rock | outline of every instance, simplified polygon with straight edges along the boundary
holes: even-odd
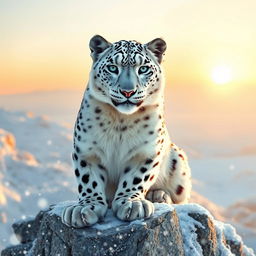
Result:
[[[89,228],[78,229],[70,228],[62,224],[60,217],[61,211],[65,203],[57,204],[54,208],[39,213],[35,219],[28,222],[20,222],[13,225],[14,231],[17,236],[21,237],[21,244],[7,248],[2,252],[2,256],[36,255],[45,256],[78,256],[82,255],[103,256],[113,255],[128,256],[150,256],[157,255],[161,256],[172,255],[177,255],[181,256],[186,255],[233,255],[254,255],[252,250],[243,245],[241,238],[236,234],[232,226],[215,221],[211,215],[204,209],[198,205],[194,204],[172,206],[164,204],[155,204],[156,208],[155,214],[149,219],[130,222],[123,222],[116,219],[109,210],[103,223],[97,224]],[[31,232],[28,232],[28,223],[32,227]]]
[[[35,238],[37,234],[38,230],[39,226],[40,227],[42,219],[44,215],[45,211],[40,211],[36,217],[35,218],[27,219],[29,220],[15,222],[12,226],[13,229],[18,239],[21,243],[25,243],[32,242]]]
[[[199,241],[202,249],[203,255],[213,256],[214,255],[218,255],[218,250],[216,232],[213,222],[208,216],[204,214],[194,213],[187,214],[195,220],[202,224],[203,225],[199,225],[195,224],[196,227],[197,241]]]

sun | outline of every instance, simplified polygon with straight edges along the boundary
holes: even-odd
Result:
[[[219,85],[224,85],[232,81],[233,77],[232,71],[230,67],[223,65],[219,65],[221,66],[217,66],[212,70],[211,77],[214,82]]]

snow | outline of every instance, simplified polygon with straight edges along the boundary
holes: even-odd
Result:
[[[184,245],[185,255],[189,255],[200,256],[204,254],[200,245],[197,241],[196,226],[202,227],[201,223],[195,220],[191,217],[188,214],[190,207],[185,205],[184,209],[182,206],[175,207],[175,208],[177,212],[179,219]],[[192,211],[196,210],[196,206],[195,205],[191,205],[191,209]]]
[[[201,223],[195,220],[189,216],[189,213],[197,213],[204,214],[208,215],[213,222],[217,234],[218,248],[223,256],[228,256],[233,255],[227,248],[223,240],[223,233],[227,240],[231,240],[235,242],[242,242],[241,238],[236,232],[235,228],[230,225],[216,220],[212,218],[208,211],[203,208],[199,205],[195,204],[188,204],[186,205],[178,205],[174,206],[177,212],[179,219],[184,243],[185,255],[188,256],[192,255],[199,256],[203,255],[201,247],[197,241],[197,236],[196,232],[197,227],[203,227]],[[254,256],[253,250],[248,248],[245,246],[244,252],[246,256]]]
[[[50,204],[60,201],[71,199],[75,199],[76,187],[75,179],[71,165],[71,159],[70,155],[72,142],[65,134],[72,134],[72,130],[63,126],[50,122],[44,117],[37,117],[31,113],[17,112],[11,112],[0,109],[0,231],[0,250],[8,245],[13,239],[11,225],[14,221],[25,218],[28,216],[37,214],[38,211],[45,208]],[[50,139],[51,145],[46,144]]]
[[[8,245],[12,234],[11,225],[16,220],[27,218],[50,205],[58,202],[77,199],[77,188],[70,157],[72,148],[72,129],[76,114],[82,94],[78,93],[72,96],[72,107],[63,103],[58,105],[59,109],[54,109],[54,104],[44,105],[48,100],[48,93],[46,98],[40,98],[41,105],[39,110],[35,94],[33,104],[26,110],[36,110],[36,115],[30,112],[13,112],[0,109],[0,231],[0,250]],[[255,183],[256,179],[255,156],[251,154],[245,155],[229,154],[226,147],[221,148],[204,142],[192,143],[184,141],[184,149],[188,152],[190,164],[192,168],[193,186],[192,202],[199,203],[206,207],[213,216],[219,220],[231,223],[238,231],[247,245],[256,249],[256,212]],[[62,122],[56,123],[45,116],[36,116],[45,112]],[[230,149],[238,152],[237,143],[229,144]],[[63,93],[62,97],[67,99],[69,94]],[[20,109],[26,109],[24,101]],[[18,102],[17,96],[13,102]],[[213,153],[218,149],[218,155]]]

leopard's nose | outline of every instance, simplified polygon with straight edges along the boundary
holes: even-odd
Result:
[[[132,90],[128,91],[123,90],[119,90],[121,91],[119,92],[127,98],[131,98],[130,97],[135,94],[136,91]]]

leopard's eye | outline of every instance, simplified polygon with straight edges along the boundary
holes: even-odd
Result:
[[[118,74],[118,67],[114,65],[109,65],[108,64],[107,69],[112,73]]]
[[[147,66],[141,66],[138,71],[139,75],[140,74],[146,73],[149,69],[149,67]]]

